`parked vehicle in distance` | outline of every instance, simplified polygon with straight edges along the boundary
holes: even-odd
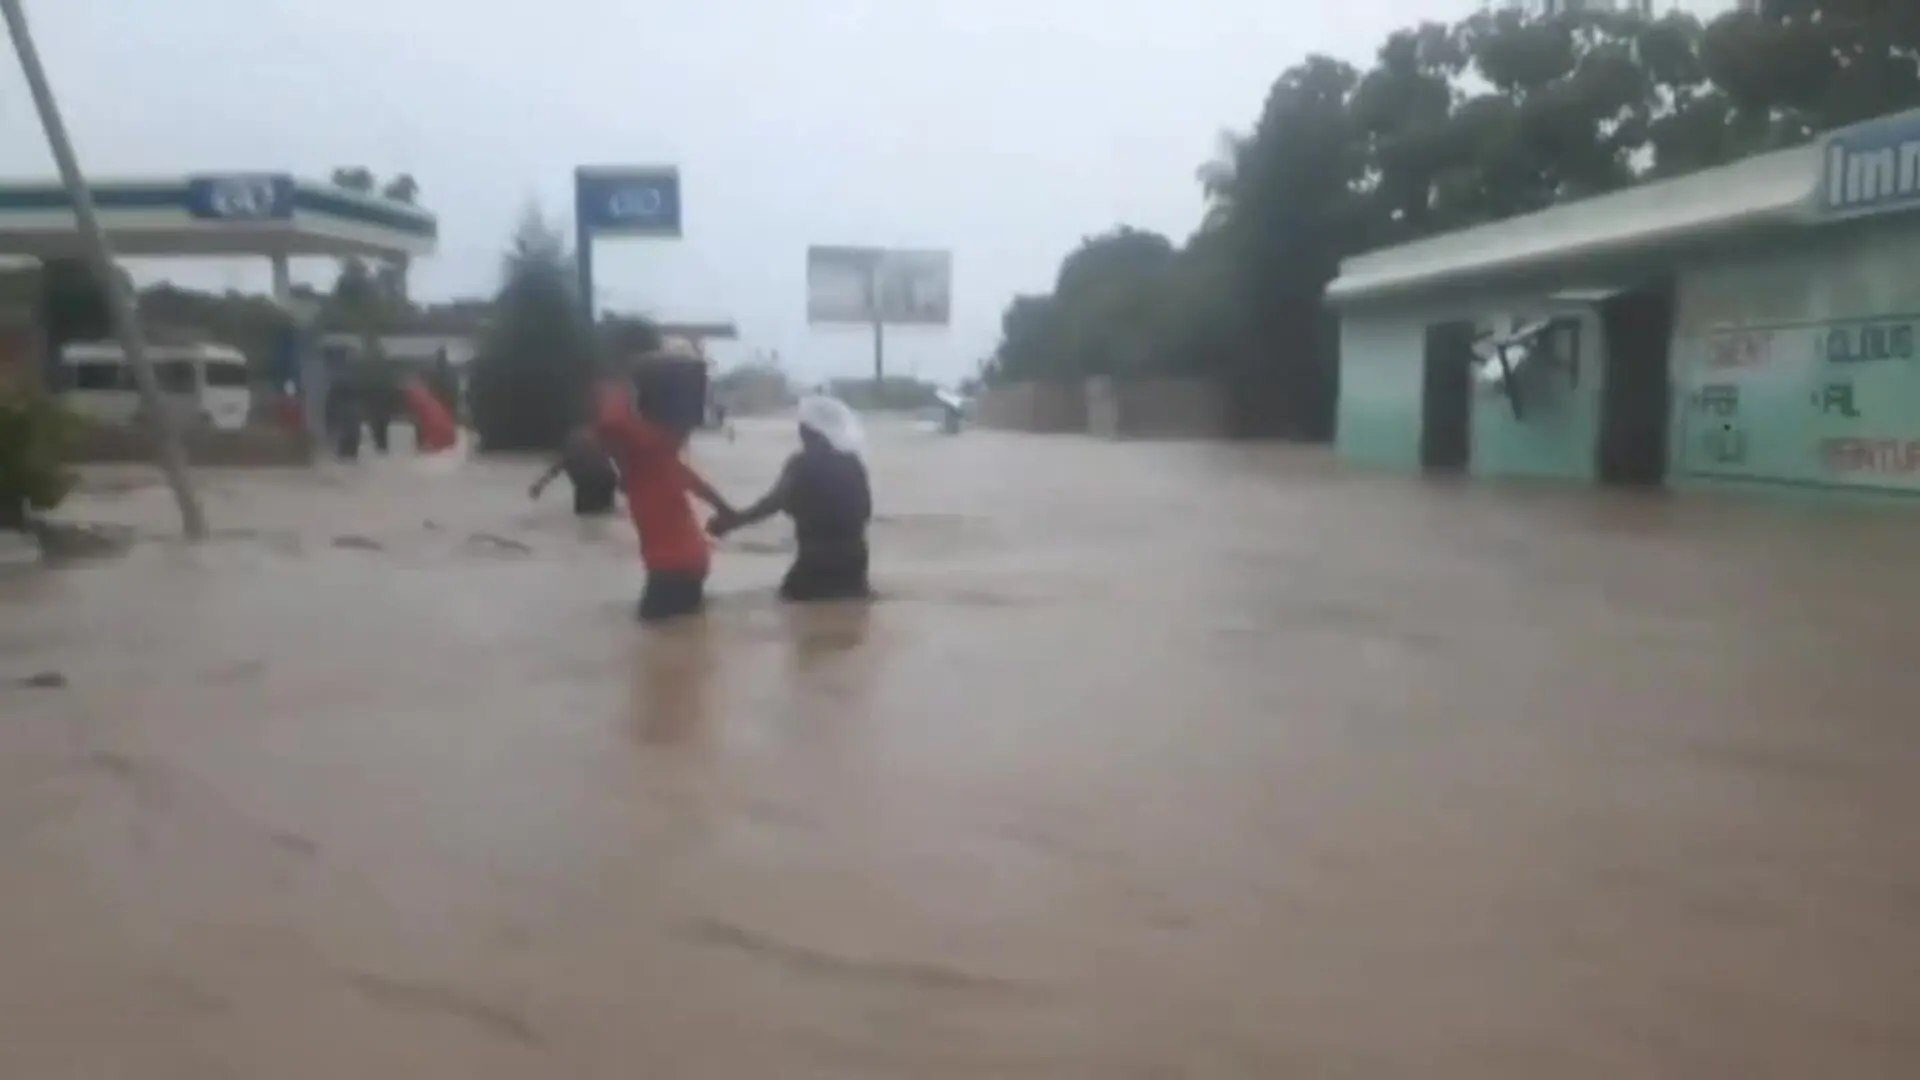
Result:
[[[230,346],[203,343],[183,345],[148,345],[147,352],[165,401],[184,422],[225,430],[245,428],[252,411],[251,377],[246,356]],[[116,342],[71,343],[61,351],[56,395],[74,413],[97,422],[117,425],[133,423],[141,414],[141,398],[122,349]]]

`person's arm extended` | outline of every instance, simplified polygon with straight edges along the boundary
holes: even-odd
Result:
[[[565,470],[566,460],[564,455],[550,466],[530,487],[529,494],[530,498],[538,499],[545,488],[558,476]]]
[[[788,504],[792,481],[793,465],[790,460],[771,489],[759,500],[742,511],[729,516],[727,523],[728,531],[755,524],[784,510]]]
[[[646,458],[652,455],[662,455],[672,460],[680,470],[687,490],[725,518],[731,519],[735,513],[730,503],[681,457],[679,448],[650,422],[628,411],[604,405],[597,423],[597,429],[607,444],[620,449],[615,461],[624,472],[630,459]]]
[[[721,495],[691,466],[681,461],[680,466],[688,491],[711,507],[719,515],[730,520],[737,519],[738,515],[730,503]]]

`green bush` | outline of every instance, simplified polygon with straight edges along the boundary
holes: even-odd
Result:
[[[53,509],[70,492],[74,478],[62,465],[76,431],[75,418],[46,394],[34,390],[0,389],[0,528],[22,529],[32,511]]]

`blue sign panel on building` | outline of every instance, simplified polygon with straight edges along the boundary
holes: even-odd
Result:
[[[1920,109],[1890,116],[1834,132],[1824,142],[1820,187],[1821,207],[1828,215],[1847,216],[1920,208]]]
[[[670,167],[608,168],[580,167],[575,171],[575,212],[581,231],[591,235],[627,235],[677,237],[682,234],[680,181],[677,169]]]
[[[187,182],[186,205],[188,213],[197,219],[220,221],[258,221],[291,220],[294,208],[294,180],[290,175],[261,173],[194,177]]]

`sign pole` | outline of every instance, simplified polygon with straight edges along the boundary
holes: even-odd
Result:
[[[580,295],[580,306],[585,323],[591,329],[595,322],[595,308],[593,270],[593,234],[576,206],[576,237],[577,285]]]
[[[602,236],[639,236],[679,238],[682,234],[680,180],[677,168],[669,166],[630,167],[584,166],[574,168],[574,202],[577,288],[582,316],[590,330],[598,329],[593,260],[595,239]]]
[[[147,357],[130,283],[120,276],[43,66],[30,33],[21,0],[0,0],[0,16],[4,16],[21,68],[70,201],[77,224],[100,287],[105,290],[112,326],[157,432],[160,465],[177,504],[184,532],[191,541],[205,540],[208,531],[204,511],[192,486],[177,419],[163,402],[156,377]]]
[[[882,291],[880,285],[881,268],[877,256],[869,264],[865,290],[867,311],[872,321],[873,361],[873,376],[876,395],[884,379],[884,325],[885,313],[881,304]]]

